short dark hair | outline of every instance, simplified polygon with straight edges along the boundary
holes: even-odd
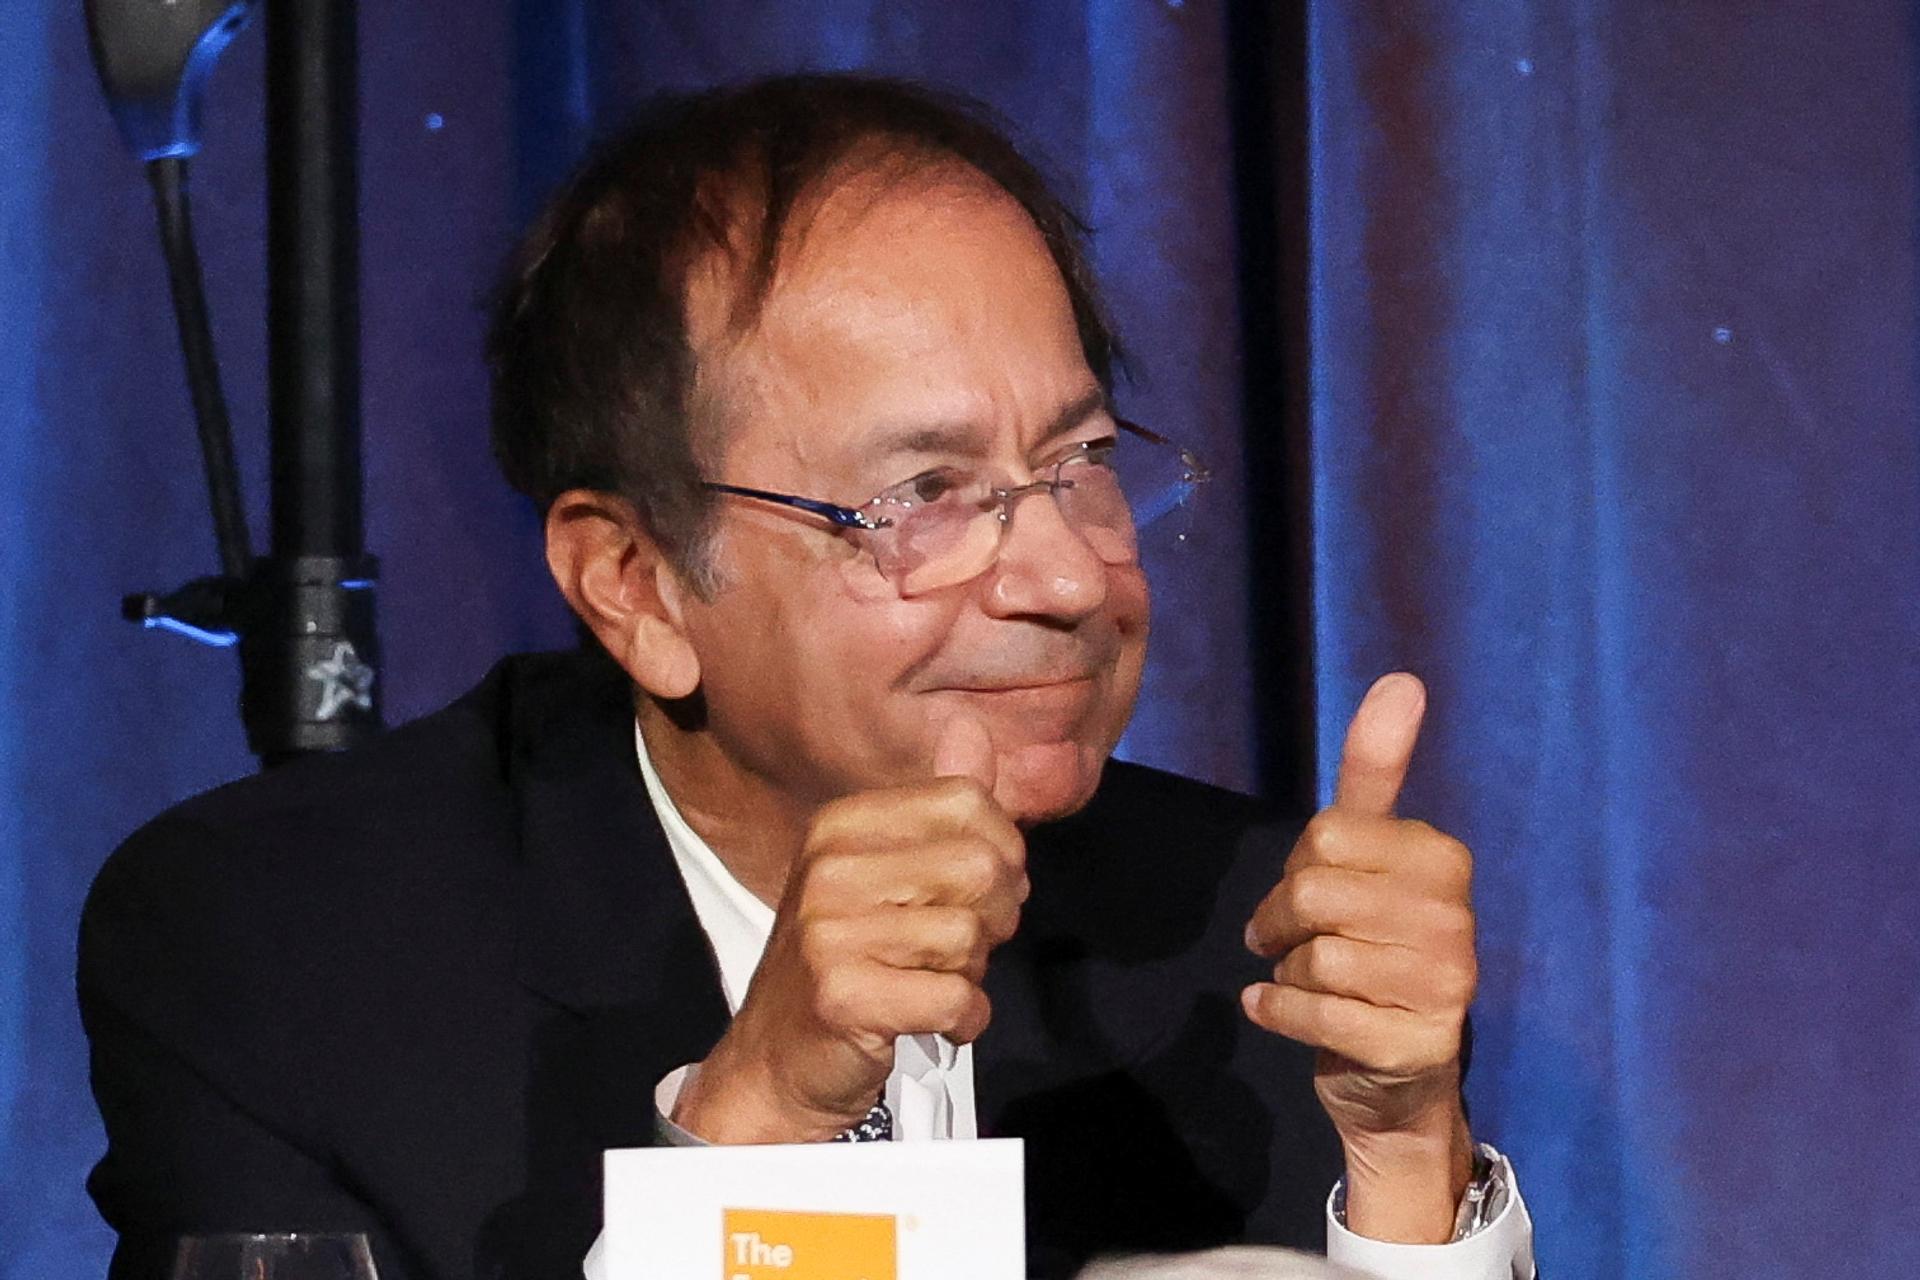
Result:
[[[753,261],[739,274],[734,318],[751,320],[772,284],[784,233],[798,203],[854,159],[904,163],[908,170],[957,160],[1018,201],[1038,228],[1066,285],[1088,365],[1109,390],[1119,354],[1086,256],[1086,228],[986,107],[963,97],[899,80],[851,74],[806,74],[659,98],[598,149],[553,199],[516,253],[497,295],[488,352],[492,378],[494,451],[509,482],[544,510],[565,490],[587,488],[619,493],[683,570],[700,564],[709,509],[688,402],[695,378],[684,305],[689,270],[713,250],[730,250],[740,232],[757,230]]]

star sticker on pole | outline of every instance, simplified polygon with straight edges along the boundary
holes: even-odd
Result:
[[[305,675],[321,684],[321,694],[315,718],[324,721],[336,718],[344,708],[350,705],[364,711],[372,711],[372,689],[375,679],[375,671],[360,660],[351,643],[337,642],[329,658],[308,666]]]

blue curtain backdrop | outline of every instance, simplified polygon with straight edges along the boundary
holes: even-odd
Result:
[[[1312,656],[1322,774],[1364,683],[1396,665],[1428,676],[1434,710],[1407,804],[1477,849],[1484,972],[1472,1093],[1477,1129],[1515,1153],[1553,1278],[1920,1274],[1914,1116],[1920,1115],[1920,436],[1915,414],[1916,38],[1905,3],[1564,0],[1230,7],[1212,0],[834,0],[777,6],[737,0],[425,0],[362,7],[368,541],[382,555],[389,712],[403,718],[445,702],[505,650],[565,643],[567,624],[539,565],[533,522],[494,477],[485,450],[478,299],[514,232],[594,130],[643,92],[795,67],[859,67],[919,76],[978,93],[1020,124],[1090,216],[1118,316],[1142,365],[1130,409],[1203,446],[1222,473],[1192,547],[1162,565],[1154,664],[1129,753],[1231,785],[1286,787],[1285,737],[1286,600],[1267,596],[1310,543]],[[108,1245],[80,1184],[101,1146],[71,994],[73,930],[86,884],[115,841],[168,802],[245,772],[232,657],[116,622],[117,596],[204,572],[214,559],[144,187],[96,98],[77,3],[32,3],[0,15],[0,876],[0,1280],[100,1274]],[[255,32],[220,67],[195,184],[211,292],[258,527],[264,498],[261,52]]]
[[[1312,27],[1313,457],[1317,636],[1323,740],[1374,670],[1407,664],[1432,680],[1434,719],[1409,806],[1477,847],[1484,971],[1474,1097],[1488,1126],[1520,1152],[1554,1276],[1920,1275],[1920,1202],[1913,1194],[1920,1078],[1920,433],[1915,414],[1914,9],[1896,3],[1501,3],[1313,7]]]

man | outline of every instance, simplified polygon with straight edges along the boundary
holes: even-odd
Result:
[[[1015,150],[967,110],[907,85],[806,76],[665,102],[585,169],[537,227],[505,292],[493,344],[497,450],[512,481],[542,506],[553,577],[605,658],[512,659],[462,702],[363,751],[245,782],[182,806],[132,838],[101,874],[83,926],[81,991],[110,1146],[91,1186],[122,1240],[115,1276],[160,1275],[169,1236],[195,1230],[334,1228],[369,1231],[385,1278],[576,1273],[597,1228],[598,1155],[622,1144],[1019,1136],[1028,1141],[1030,1268],[1057,1276],[1102,1253],[1253,1242],[1316,1246],[1385,1275],[1528,1275],[1526,1220],[1504,1161],[1472,1145],[1460,1102],[1461,1034],[1474,971],[1467,850],[1392,811],[1425,704],[1416,679],[1384,678],[1354,718],[1334,806],[1301,828],[1268,825],[1251,801],[1109,759],[1137,693],[1149,621],[1132,475],[1197,478],[1171,442],[1114,416],[1113,347],[1069,216]]]

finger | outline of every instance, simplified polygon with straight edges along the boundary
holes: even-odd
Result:
[[[984,722],[967,712],[958,712],[945,723],[937,741],[934,754],[934,772],[937,777],[956,777],[970,779],[990,794],[995,784],[997,769],[991,736]]]
[[[1353,717],[1345,741],[1335,789],[1334,806],[1384,817],[1392,814],[1409,767],[1425,709],[1425,689],[1418,678],[1402,671],[1383,676],[1370,688]]]
[[[1441,953],[1472,945],[1473,917],[1470,905],[1455,896],[1432,894],[1424,885],[1402,878],[1340,867],[1309,866],[1290,871],[1257,907],[1246,928],[1246,945],[1256,954],[1273,958],[1320,935],[1336,935],[1364,942],[1409,946]]]
[[[1464,897],[1470,890],[1473,867],[1472,854],[1463,843],[1419,820],[1381,817],[1334,807],[1316,814],[1306,825],[1286,860],[1285,875],[1312,865],[1339,866],[1361,871],[1383,872],[1420,881],[1436,891]]]
[[[931,906],[894,909],[859,919],[836,921],[822,927],[829,929],[830,946],[892,968],[958,973],[978,984],[984,977],[991,948],[999,941],[978,913],[963,907]]]
[[[803,857],[812,858],[834,849],[870,850],[877,847],[889,849],[953,837],[973,837],[989,842],[1010,865],[1025,869],[1025,838],[1005,811],[974,779],[951,777],[843,797],[823,807],[814,819]]]
[[[1403,946],[1364,942],[1323,934],[1287,951],[1274,971],[1274,982],[1303,990],[1348,997],[1376,1006],[1420,1013],[1441,1013],[1464,1010],[1473,998],[1476,976],[1470,949],[1462,955],[1430,953]]]
[[[1438,1016],[1418,1014],[1395,1008],[1382,1008],[1348,997],[1308,991],[1282,984],[1256,983],[1242,990],[1242,1005],[1250,1020],[1267,1030],[1350,1059],[1366,1070],[1389,1076],[1414,1077],[1458,1060],[1462,1020],[1456,1015]]]
[[[975,836],[885,851],[831,851],[812,858],[800,869],[797,901],[802,918],[860,918],[895,909],[937,905],[957,906],[973,910],[982,918],[996,945],[1010,938],[1018,926],[1021,908],[1032,890],[1023,864],[1009,862],[998,847]]]
[[[960,1045],[978,1038],[991,1018],[991,1002],[978,985],[961,974],[867,963],[844,966],[822,977],[816,997],[818,1013],[829,1026],[893,1039],[903,1035],[939,1034]]]

